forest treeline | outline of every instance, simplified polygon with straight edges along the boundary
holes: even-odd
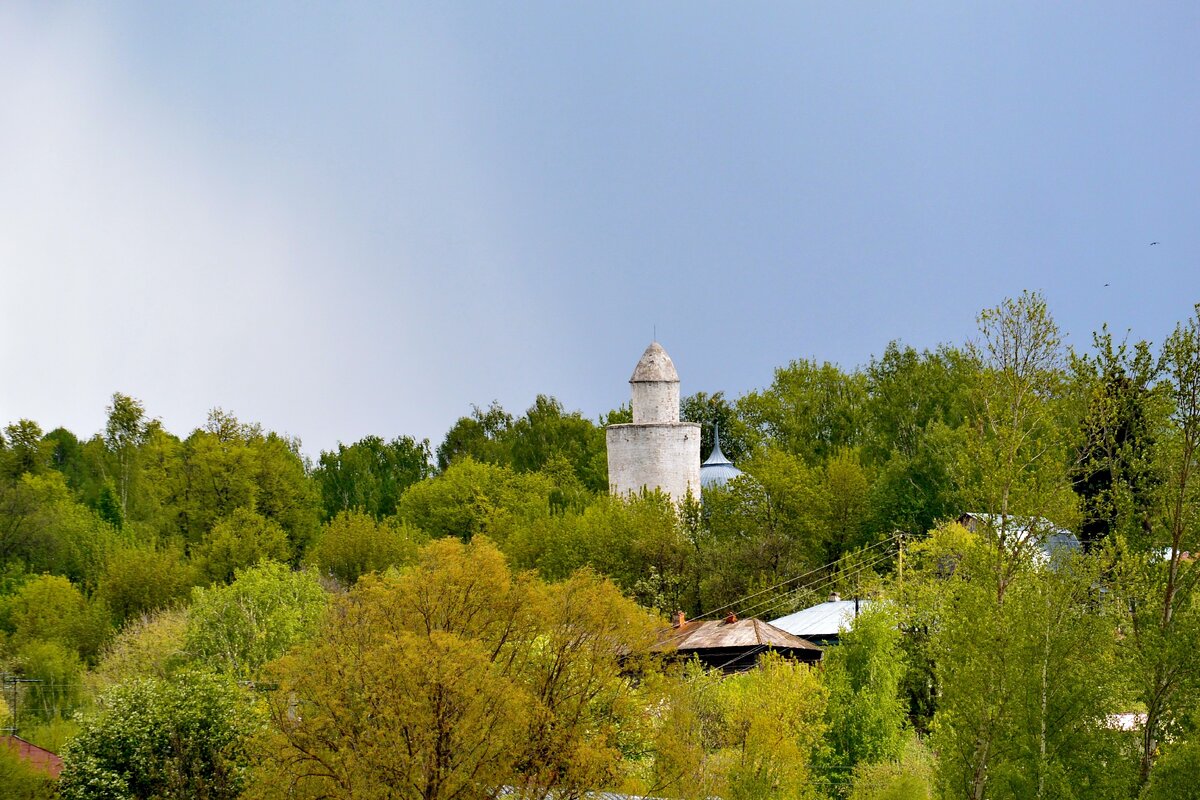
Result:
[[[1196,552],[1200,549],[1200,308],[1160,344],[1120,340],[1102,328],[1085,351],[1066,348],[1042,297],[1027,293],[982,312],[972,341],[920,351],[895,341],[859,369],[799,359],[777,369],[770,385],[735,398],[701,391],[682,400],[681,417],[701,423],[705,455],[719,426],[722,449],[745,475],[678,508],[662,495],[609,497],[603,426],[632,420],[627,406],[591,421],[544,394],[519,416],[494,403],[460,418],[440,442],[372,436],[306,460],[297,441],[218,409],[186,437],[168,431],[136,397],[114,394],[104,430],[86,438],[27,419],[7,424],[0,440],[0,652],[6,677],[1,724],[67,758],[60,784],[42,782],[0,747],[0,779],[31,797],[401,797],[427,800],[509,795],[575,797],[601,789],[672,798],[1187,797],[1200,756],[1200,679]],[[725,678],[661,660],[651,649],[674,610],[708,619],[729,612],[772,620],[836,593],[864,600],[864,613],[817,670],[768,657],[759,671]],[[1081,552],[1044,554],[1046,537],[1063,528],[1079,535]],[[955,522],[968,511],[981,523],[970,531]]]

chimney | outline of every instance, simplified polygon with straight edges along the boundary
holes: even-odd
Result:
[[[737,617],[735,613],[731,611],[724,619],[724,624],[732,624],[737,622]]]
[[[686,621],[685,613],[681,610],[675,613],[675,621],[673,627],[677,628],[681,628],[685,625]]]
[[[836,592],[831,592],[827,599],[830,602],[838,602],[841,600],[840,595]]]

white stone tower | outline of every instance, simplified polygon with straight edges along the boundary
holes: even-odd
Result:
[[[610,490],[619,497],[647,489],[660,489],[678,502],[684,499],[689,492],[698,500],[700,496],[700,424],[679,421],[680,395],[678,374],[668,354],[657,342],[653,342],[642,355],[630,379],[633,423],[607,426],[606,434]]]

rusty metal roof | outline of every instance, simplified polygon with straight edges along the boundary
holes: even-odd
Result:
[[[819,647],[806,640],[787,632],[759,619],[752,618],[727,622],[723,620],[686,622],[680,627],[672,627],[662,632],[659,643],[655,646],[655,650],[707,650],[725,648],[746,648],[762,646],[780,649],[805,649],[819,651]]]

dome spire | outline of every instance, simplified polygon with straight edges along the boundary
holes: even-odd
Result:
[[[704,465],[732,464],[721,450],[719,434],[719,421],[713,424],[715,428],[714,435],[714,446],[709,457],[705,460]]]

